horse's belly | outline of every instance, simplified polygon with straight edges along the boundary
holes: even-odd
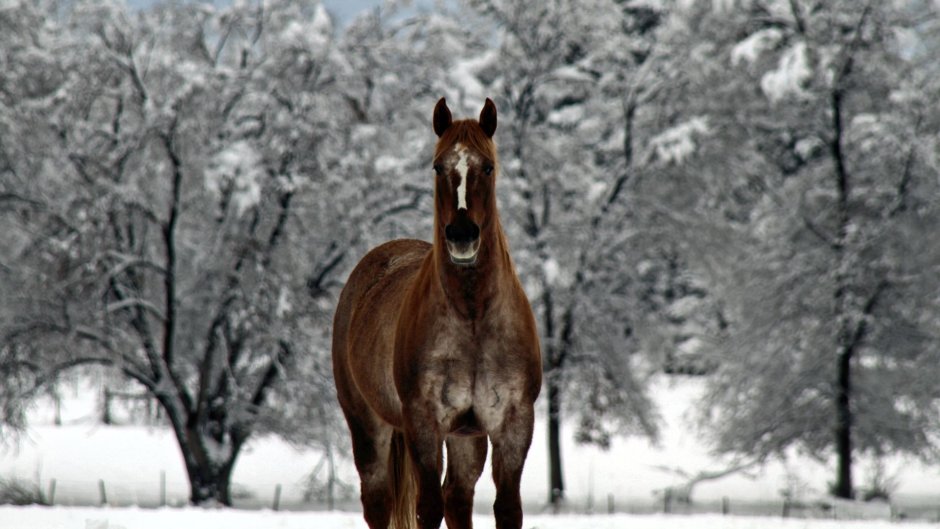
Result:
[[[361,368],[358,376],[354,375],[358,389],[364,400],[376,415],[392,426],[398,428],[402,428],[402,414],[401,403],[396,391],[392,378],[389,374],[392,364],[373,358],[363,360],[360,364]]]
[[[384,421],[396,428],[402,428],[402,405],[396,390],[393,374],[393,348],[397,318],[405,291],[411,284],[421,264],[430,251],[430,246],[427,242],[412,240],[396,240],[384,244],[372,250],[360,261],[343,290],[351,287],[355,293],[349,306],[351,312],[346,349],[343,356],[349,367],[349,375],[354,381],[359,394],[366,405]]]
[[[353,337],[349,355],[350,371],[360,394],[371,410],[381,419],[395,428],[402,428],[402,406],[394,384],[392,350],[390,345],[394,339],[394,331],[389,324],[373,326],[370,332]]]

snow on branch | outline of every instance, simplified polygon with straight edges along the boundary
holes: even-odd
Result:
[[[232,199],[239,215],[255,206],[261,201],[262,189],[261,183],[265,175],[263,167],[261,154],[247,141],[238,141],[229,145],[214,157],[205,173],[205,185],[207,190],[220,197],[227,193],[231,194]]]
[[[742,62],[748,65],[753,65],[761,54],[776,47],[783,38],[783,33],[780,29],[772,27],[760,30],[752,34],[740,42],[731,49],[731,62],[732,66],[739,66]]]
[[[782,54],[778,62],[777,68],[765,74],[761,79],[761,88],[766,97],[773,102],[779,101],[791,96],[802,98],[808,95],[805,89],[811,78],[813,73],[808,60],[805,42],[798,42]]]
[[[698,149],[697,137],[708,133],[710,129],[706,117],[696,116],[688,120],[670,128],[653,137],[650,141],[650,151],[648,157],[653,161],[657,161],[664,165],[673,164],[681,164]]]
[[[657,492],[681,503],[691,503],[693,490],[699,483],[716,480],[735,474],[742,474],[752,479],[756,478],[747,472],[761,461],[756,460],[737,461],[722,469],[712,470],[703,470],[693,474],[683,469],[676,467],[657,466],[656,468],[679,477],[684,481],[677,485],[668,486]]]

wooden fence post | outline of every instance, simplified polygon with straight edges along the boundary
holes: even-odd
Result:
[[[47,501],[49,506],[55,505],[54,504],[56,488],[56,479],[51,479],[49,484],[49,488],[47,496]]]
[[[160,507],[166,507],[167,503],[166,473],[164,470],[161,470],[160,477]]]
[[[109,425],[113,424],[113,421],[111,413],[111,406],[113,395],[109,388],[105,387],[103,391],[102,416],[102,424]]]
[[[273,510],[278,512],[279,508],[280,500],[282,488],[281,484],[278,483],[275,488],[273,504]]]
[[[336,483],[335,464],[332,449],[332,444],[328,442],[326,449],[326,453],[328,469],[327,498],[328,508],[329,512],[335,510],[335,487]]]
[[[99,484],[100,500],[101,505],[103,506],[107,505],[107,499],[105,483],[103,479],[99,479]]]

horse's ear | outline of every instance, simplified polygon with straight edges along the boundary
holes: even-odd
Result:
[[[490,98],[487,98],[479,118],[479,123],[483,131],[487,136],[492,138],[495,132],[497,125],[497,113],[496,106]]]
[[[450,111],[446,104],[445,98],[442,97],[437,103],[434,109],[433,118],[433,128],[438,137],[442,136],[452,123],[452,116]]]

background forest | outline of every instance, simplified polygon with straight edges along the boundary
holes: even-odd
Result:
[[[158,403],[179,444],[196,503],[231,503],[230,476],[241,449],[251,436],[269,432],[328,450],[349,450],[332,389],[329,344],[333,307],[348,272],[370,247],[394,237],[428,238],[431,231],[431,109],[442,95],[457,115],[475,115],[486,96],[499,107],[500,205],[516,264],[537,315],[545,364],[544,406],[551,457],[549,500],[564,498],[560,429],[576,428],[579,441],[607,446],[615,435],[658,435],[659,418],[649,394],[649,378],[660,373],[706,376],[708,392],[700,407],[700,425],[715,449],[744,465],[758,464],[793,449],[837,462],[831,493],[854,498],[853,460],[902,452],[936,462],[940,446],[940,33],[940,3],[932,0],[470,0],[418,6],[392,1],[339,24],[318,2],[291,0],[237,1],[220,5],[176,1],[132,8],[117,0],[9,0],[0,4],[0,434],[13,439],[31,403],[67,375],[99,369]]]

